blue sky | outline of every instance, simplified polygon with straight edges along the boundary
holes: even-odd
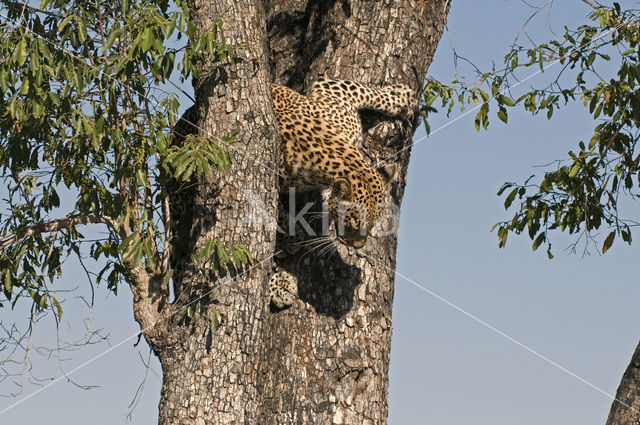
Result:
[[[639,287],[634,279],[640,247],[617,244],[605,255],[574,255],[563,250],[574,240],[566,235],[554,235],[554,260],[548,260],[543,250],[531,252],[529,239],[510,237],[506,249],[498,249],[496,235],[488,231],[495,222],[509,217],[495,193],[504,181],[519,181],[542,169],[533,167],[565,156],[580,140],[589,139],[594,124],[580,104],[563,109],[552,121],[522,113],[511,113],[507,127],[493,117],[489,131],[478,133],[473,129],[473,113],[438,131],[434,131],[460,114],[455,110],[451,117],[437,116],[431,121],[432,135],[414,146],[402,210],[397,272],[477,318],[473,319],[399,276],[396,280],[390,379],[390,424],[521,424],[604,424],[612,399],[486,326],[479,319],[609,394],[613,395],[640,335]],[[72,375],[78,384],[98,386],[88,391],[62,380],[1,415],[2,423],[36,424],[41,422],[110,424],[124,423],[129,404],[146,371],[140,358],[147,358],[148,350],[143,343],[134,348],[135,337]],[[483,67],[500,60],[531,10],[519,0],[459,1],[452,1],[448,34],[443,37],[429,74],[446,82],[454,76],[451,41],[459,53]],[[116,298],[102,287],[96,289],[96,307],[91,317],[91,328],[102,328],[112,346],[136,334],[139,328],[133,319],[130,293],[124,286]],[[563,27],[585,22],[588,9],[581,0],[556,1],[551,13],[532,23],[531,34],[539,42],[551,37],[547,23],[559,34]],[[147,424],[156,422],[161,380],[159,364],[152,358],[152,370],[130,423]],[[83,326],[78,324],[88,314],[79,299],[68,300],[62,330],[67,340],[82,337]],[[110,348],[104,342],[69,353],[63,364],[67,372]],[[87,287],[78,265],[70,264],[61,285],[68,288]],[[60,376],[55,362],[36,361],[36,373],[42,377]],[[37,345],[56,344],[52,326],[44,324],[38,331]],[[19,320],[26,312],[0,310],[0,321]],[[0,410],[14,403],[15,399],[0,399]],[[39,389],[35,386],[27,386],[19,399]],[[0,393],[12,387],[7,381],[0,383]],[[635,2],[621,2],[622,7],[638,6]],[[418,130],[414,140],[424,137],[424,129]]]

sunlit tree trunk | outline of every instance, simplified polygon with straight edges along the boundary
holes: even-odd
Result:
[[[286,268],[299,277],[299,299],[291,308],[269,316],[266,344],[266,362],[269,366],[262,369],[264,397],[260,424],[307,423],[385,424],[387,416],[388,373],[391,333],[393,289],[397,235],[397,227],[389,236],[373,238],[358,253],[340,246],[339,254],[328,259],[310,257],[308,262],[296,257],[285,259]],[[372,2],[360,1],[305,2],[291,0],[270,2],[268,23],[275,81],[305,92],[319,75],[356,81],[375,86],[398,83],[407,84],[419,92],[444,26],[448,7],[445,1]],[[388,201],[399,207],[403,195],[410,150],[410,138],[417,124],[385,119],[379,116],[363,116],[366,134],[363,147],[373,164],[403,149],[392,161],[400,165],[400,173],[392,185]]]
[[[247,202],[247,191],[260,194],[271,214],[275,214],[277,190],[277,155],[278,131],[272,108],[267,57],[264,12],[260,3],[248,0],[210,0],[191,3],[192,19],[199,31],[209,31],[213,22],[224,11],[225,38],[230,45],[237,46],[234,60],[206,67],[197,79],[195,90],[199,115],[198,125],[216,139],[235,133],[235,139],[232,144],[233,165],[230,171],[206,179],[199,185],[194,207],[194,219],[192,231],[192,251],[196,252],[208,240],[219,238],[226,243],[243,244],[251,251],[258,265],[247,274],[230,281],[234,273],[221,273],[216,279],[209,276],[208,266],[188,268],[183,280],[176,282],[176,304],[183,305],[215,287],[220,286],[200,304],[203,312],[215,309],[221,312],[221,324],[213,333],[204,319],[192,324],[175,323],[175,335],[170,335],[166,344],[157,344],[153,347],[162,364],[163,378],[159,417],[160,424],[178,424],[257,423],[262,391],[258,387],[258,371],[264,364],[264,342],[268,311],[265,283],[271,268],[271,262],[258,263],[272,255],[276,230],[259,227],[260,223],[244,223],[254,207]]]

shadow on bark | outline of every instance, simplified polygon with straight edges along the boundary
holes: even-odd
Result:
[[[330,248],[323,253],[323,248],[329,248],[327,245],[314,246],[313,241],[316,236],[310,236],[305,240],[298,242],[302,248],[297,253],[276,259],[276,264],[280,267],[298,278],[298,297],[312,307],[317,314],[334,318],[339,320],[352,309],[354,304],[355,289],[362,281],[362,270],[358,267],[344,262],[339,252]],[[308,214],[304,217],[316,235],[323,235],[326,231],[323,227],[322,217],[326,212],[322,213],[321,202],[321,195],[318,190],[299,194],[296,198],[295,212],[300,211],[309,201],[314,204]],[[281,201],[285,209],[289,212],[289,205],[288,194],[282,194]],[[280,242],[285,236],[278,233],[277,237]],[[280,245],[288,243],[283,241]],[[272,312],[278,311],[273,308]]]
[[[304,82],[311,64],[324,55],[329,45],[339,45],[339,40],[334,21],[326,19],[337,3],[346,17],[351,17],[351,3],[346,0],[309,0],[303,9],[282,11],[275,14],[267,20],[267,30],[270,34],[270,40],[277,43],[283,40],[294,41],[295,45],[289,45],[276,50],[293,52],[297,60],[293,63],[285,63],[272,57],[272,64],[277,61],[279,65],[284,65],[285,70],[277,79],[281,81],[285,81],[285,85],[299,91],[304,88]]]

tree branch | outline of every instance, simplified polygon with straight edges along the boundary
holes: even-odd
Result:
[[[598,8],[598,5],[595,4],[590,1],[586,0],[582,0],[582,2],[586,4],[595,9]]]
[[[48,221],[42,221],[17,231],[0,237],[0,250],[18,241],[32,236],[37,234],[54,232],[78,225],[87,224],[106,224],[114,230],[118,231],[118,225],[117,221],[108,216],[88,215],[79,214],[65,217],[59,219]]]

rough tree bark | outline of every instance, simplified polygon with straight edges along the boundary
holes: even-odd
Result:
[[[316,258],[307,254],[301,262],[300,255],[285,259],[281,264],[299,278],[299,299],[291,308],[269,316],[266,344],[266,366],[261,369],[264,395],[260,424],[300,423],[386,424],[392,302],[397,236],[395,230],[391,236],[372,238],[362,250],[356,251],[339,246],[339,255],[328,258]],[[275,81],[305,92],[319,75],[356,81],[376,86],[403,82],[419,91],[441,35],[448,10],[448,1],[406,1],[400,2],[275,0],[267,3],[269,36]],[[373,164],[408,146],[416,124],[385,119],[377,115],[363,116],[366,135],[362,145]],[[392,160],[402,166],[387,200],[400,205],[404,189],[409,153],[408,148]]]
[[[616,393],[616,401],[613,401],[606,425],[636,425],[640,423],[640,343],[639,343],[623,376],[620,384]]]
[[[206,67],[196,82],[195,90],[199,114],[198,125],[210,135],[219,138],[237,132],[233,146],[233,166],[229,172],[211,177],[200,183],[195,201],[192,234],[192,252],[196,252],[207,240],[218,238],[227,243],[245,244],[258,261],[272,256],[276,232],[244,224],[253,207],[246,199],[247,190],[261,195],[267,207],[274,215],[277,195],[277,151],[278,130],[272,107],[267,57],[264,12],[260,3],[249,0],[197,0],[190,5],[193,22],[200,31],[210,31],[212,21],[224,12],[225,36],[230,45],[238,46],[234,60]],[[212,288],[220,286],[211,296],[201,300],[202,313],[214,307],[222,313],[221,326],[214,332],[204,323],[174,323],[174,333],[159,344],[152,345],[162,364],[163,379],[159,418],[161,424],[257,423],[260,401],[260,391],[257,387],[257,372],[264,349],[262,343],[268,310],[265,284],[271,264],[267,261],[231,282],[232,273],[211,279],[206,269],[187,268],[183,280],[175,284],[175,305],[183,305]]]
[[[174,305],[180,305],[220,284],[213,297],[202,302],[205,308],[213,305],[223,313],[223,324],[212,334],[205,325],[174,321],[167,332],[147,338],[161,362],[163,373],[160,424],[312,424],[386,424],[391,321],[397,228],[387,237],[372,237],[360,252],[340,246],[338,254],[328,258],[290,256],[279,263],[299,277],[299,300],[289,309],[270,313],[266,296],[266,277],[272,266],[269,260],[227,285],[223,276],[212,280],[205,270],[191,269],[176,286]],[[243,226],[243,218],[249,215],[251,207],[243,193],[247,188],[260,196],[270,211],[275,214],[278,177],[263,165],[276,169],[279,138],[269,93],[271,80],[304,92],[319,75],[353,80],[372,85],[404,83],[419,91],[445,24],[449,0],[372,1],[368,0],[196,0],[189,5],[195,25],[201,32],[210,28],[209,23],[222,12],[226,37],[232,44],[241,44],[236,61],[208,66],[196,83],[196,97],[200,110],[199,125],[218,137],[238,130],[236,146],[247,154],[235,153],[232,171],[199,184],[192,235],[193,251],[212,237],[248,246],[258,262],[274,255],[275,230]],[[362,118],[366,132],[362,147],[372,164],[408,146],[417,122],[393,121],[373,113]],[[400,165],[400,171],[392,186],[388,200],[399,206],[403,195],[410,148],[392,159]]]

